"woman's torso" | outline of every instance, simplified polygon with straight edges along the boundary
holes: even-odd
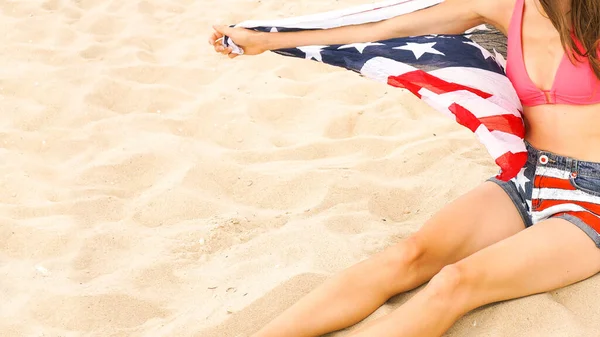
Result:
[[[565,156],[573,157],[582,160],[600,162],[600,104],[584,105],[550,104],[542,104],[533,106],[524,106],[524,116],[526,127],[526,138],[533,146]],[[559,35],[549,19],[542,16],[543,8],[534,0],[525,0],[525,7],[523,12],[522,33],[522,44],[523,58],[527,75],[536,87],[543,90],[548,90],[552,87],[560,64],[564,54]],[[506,4],[496,17],[487,19],[496,23],[496,27],[508,35],[509,27],[516,3],[520,4],[520,0],[503,0]],[[513,60],[509,60],[509,68]]]

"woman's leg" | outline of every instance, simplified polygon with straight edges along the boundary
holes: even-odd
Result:
[[[497,184],[486,182],[448,205],[439,212],[419,230],[416,234],[331,278],[302,299],[254,335],[254,337],[308,337],[317,336],[353,325],[368,316],[394,295],[417,287],[426,282],[444,266],[455,262],[479,250],[514,234],[524,229],[524,225],[518,212],[505,192]]]
[[[499,301],[511,299],[548,291],[569,285],[592,276],[600,271],[600,251],[595,244],[581,229],[565,220],[556,218],[541,222],[513,236],[486,248],[454,264],[444,267],[424,289],[391,314],[375,321],[352,335],[353,337],[432,336],[441,336],[456,320],[469,311],[483,305]]]

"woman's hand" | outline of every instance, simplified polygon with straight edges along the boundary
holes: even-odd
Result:
[[[239,46],[244,51],[244,55],[257,55],[267,51],[265,33],[258,32],[243,28],[233,28],[226,26],[221,25],[217,26],[213,26],[214,31],[209,40],[209,44],[213,45],[216,52],[226,55],[233,59],[240,55],[238,54],[232,53],[232,48],[223,46],[221,40],[226,36],[232,39],[238,47]]]

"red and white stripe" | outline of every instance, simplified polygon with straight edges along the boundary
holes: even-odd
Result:
[[[546,167],[542,165],[538,165],[533,183],[532,196],[532,210],[531,215],[534,223],[547,219],[552,216],[567,214],[574,216],[580,219],[598,232],[600,232],[600,197],[582,191],[573,186],[570,180],[571,176],[570,171]]]
[[[520,102],[508,78],[502,75],[472,68],[447,68],[426,72],[404,63],[382,57],[377,57],[368,61],[360,71],[364,76],[393,86],[407,89],[438,111],[452,118],[457,122],[473,131],[480,141],[486,148],[502,171],[498,178],[505,181],[516,176],[527,160],[527,150],[524,143],[525,128],[520,112]]]

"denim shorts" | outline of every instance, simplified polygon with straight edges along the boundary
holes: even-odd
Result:
[[[507,182],[494,178],[488,179],[503,188],[512,200],[527,227],[531,226],[541,221],[552,218],[560,218],[568,221],[581,229],[595,242],[596,246],[600,248],[600,163],[580,161],[572,158],[557,155],[550,152],[539,150],[527,143],[528,160],[525,166],[516,177]]]

